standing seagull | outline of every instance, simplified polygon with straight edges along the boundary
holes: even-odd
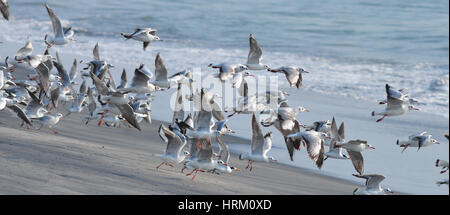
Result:
[[[249,70],[261,70],[270,69],[270,67],[266,65],[260,63],[260,61],[262,58],[262,50],[261,48],[253,36],[253,34],[250,34],[249,37],[249,43],[250,49],[248,55],[247,63],[246,66],[247,66]]]
[[[432,135],[428,134],[426,133],[428,132],[421,132],[423,133],[412,135],[410,135],[407,141],[403,141],[397,140],[396,144],[403,148],[402,152],[403,152],[409,147],[418,147],[418,151],[421,147],[425,147],[434,144],[440,144],[438,141],[432,138]]]
[[[158,154],[157,157],[159,157],[164,161],[155,168],[158,169],[162,164],[167,165],[174,167],[173,164],[178,164],[185,160],[185,158],[190,154],[186,152],[185,151],[182,155],[182,150],[187,143],[186,139],[185,138],[182,134],[178,134],[165,127],[161,124],[159,128],[158,132],[160,135],[161,139],[168,143],[167,144],[166,150],[164,154]]]
[[[48,4],[45,4],[48,14],[51,20],[53,29],[54,37],[50,37],[46,34],[44,40],[46,44],[50,47],[54,45],[63,45],[67,44],[72,41],[74,41],[73,34],[74,36],[74,32],[71,27],[68,28],[64,30],[62,24],[60,20],[49,6]]]
[[[407,95],[403,94],[402,91],[399,91],[394,89],[389,85],[387,84],[385,85],[387,97],[386,103],[387,101],[387,106],[384,110],[376,111],[372,111],[372,116],[380,115],[383,117],[379,119],[375,122],[379,122],[381,121],[387,116],[396,116],[405,114],[410,110],[419,110],[419,109],[412,105],[411,105]]]
[[[5,19],[9,21],[9,7],[8,0],[0,0],[0,11]]]
[[[364,189],[356,188],[353,192],[354,195],[381,195],[392,194],[393,192],[388,188],[383,189],[380,184],[386,177],[383,175],[374,174],[368,175],[364,175],[360,176],[360,175],[353,174],[353,176],[360,178],[366,179],[365,187]]]
[[[269,67],[268,71],[275,73],[281,73],[285,74],[286,78],[288,81],[291,87],[295,86],[299,89],[302,85],[302,73],[310,73],[302,68],[291,66],[288,67],[281,67],[277,69],[270,69]]]
[[[157,36],[156,35],[157,30],[156,29],[148,28],[137,28],[133,33],[129,34],[127,34],[123,32],[121,32],[121,35],[127,39],[132,39],[143,42],[143,50],[145,51],[151,41],[164,41]]]
[[[252,116],[252,133],[251,152],[250,154],[246,153],[242,153],[238,156],[240,160],[248,160],[248,164],[246,168],[250,167],[251,172],[253,168],[253,162],[276,162],[277,160],[272,156],[268,156],[267,154],[272,147],[272,132],[269,132],[266,134],[264,136],[254,114]]]
[[[57,113],[56,115],[46,115],[42,117],[34,119],[36,120],[42,125],[36,130],[40,130],[44,125],[48,127],[49,129],[53,131],[54,135],[55,134],[59,133],[57,131],[53,129],[53,125],[54,127],[60,120],[63,116],[61,113]]]

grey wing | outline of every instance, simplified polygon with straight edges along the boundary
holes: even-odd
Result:
[[[88,88],[87,95],[88,95],[88,99],[89,103],[88,108],[91,116],[93,116],[93,114],[96,109],[96,102],[92,94],[92,92],[91,88]]]
[[[50,95],[51,101],[54,107],[57,108],[58,106],[60,92],[60,88],[59,84],[56,88],[51,91]]]
[[[150,79],[143,71],[139,69],[135,69],[134,77],[133,77],[132,81],[131,86],[136,87],[147,87],[148,85],[149,79]]]
[[[54,61],[53,63],[54,65],[57,69],[59,77],[61,77],[63,85],[66,86],[70,86],[71,84],[70,78],[67,72],[64,68],[62,64],[59,63]]]
[[[263,152],[264,145],[265,143],[263,134],[258,122],[257,122],[255,114],[253,114],[252,117],[252,136],[251,149],[252,153],[258,153],[262,154]]]
[[[11,106],[6,106],[15,112],[19,118],[23,120],[26,123],[31,126],[31,121],[26,115],[24,111],[20,107],[15,104]]]
[[[403,105],[404,101],[401,100],[401,94],[399,91],[392,89],[392,87],[387,84],[386,83],[385,89],[386,87],[387,101],[387,108],[395,108],[399,106]]]
[[[361,152],[354,151],[350,150],[347,150],[347,152],[349,155],[351,159],[353,165],[356,171],[361,175],[363,174],[364,170],[364,160]]]
[[[9,15],[10,15],[9,11],[9,7],[8,0],[0,0],[0,10],[3,16],[6,20],[9,20]]]
[[[136,119],[136,116],[132,108],[129,104],[123,104],[119,105],[115,105],[119,110],[124,118],[125,118],[127,122],[137,129],[140,130],[142,130],[141,129]]]
[[[247,64],[259,64],[262,54],[262,49],[254,38],[252,34],[250,34],[249,39],[249,44],[250,48],[247,61]]]
[[[45,93],[47,95],[48,95],[48,91],[50,84],[49,77],[50,71],[52,67],[49,67],[48,64],[49,62],[51,66],[51,61],[47,61],[47,62],[40,63],[35,69],[36,73],[37,72],[39,79],[39,84],[41,88]]]
[[[95,74],[90,71],[90,74],[94,84],[96,86],[97,92],[101,95],[108,95],[110,92],[110,90],[103,81],[98,78]]]
[[[310,158],[314,161],[315,161],[317,167],[320,169],[323,163],[324,157],[324,153],[323,140],[317,137],[310,135],[303,135],[303,140],[305,141],[308,154]]]
[[[175,102],[174,111],[173,117],[172,124],[175,124],[177,119],[180,121],[183,121],[184,119],[185,112],[184,111],[183,96],[182,98],[181,84],[178,84],[177,95]]]
[[[214,119],[216,119],[218,121],[224,121],[225,119],[225,117],[222,110],[221,109],[220,105],[217,102],[213,101],[212,105],[211,103],[212,108],[212,112]]]
[[[73,81],[74,81],[75,77],[76,78],[78,74],[78,66],[77,59],[74,59],[73,64],[70,71],[69,76],[70,80]]]
[[[180,137],[169,129],[165,128],[162,124],[160,128],[161,129],[167,139],[167,142],[166,153],[170,154],[177,155],[179,151],[183,148],[186,143],[187,142],[183,142]]]
[[[82,83],[80,86],[79,90],[79,94],[84,95],[85,95],[87,90],[86,82],[84,79]]]
[[[124,88],[128,87],[127,86],[127,76],[125,68],[124,67],[121,77],[121,82],[119,86],[117,86],[117,89]]]
[[[155,29],[149,29],[149,34],[154,35],[152,36],[156,36],[156,34],[157,30]]]
[[[211,123],[212,115],[211,111],[207,111],[202,108],[202,110],[198,112],[197,120],[195,124],[197,130],[210,130],[211,127]]]
[[[198,160],[207,161],[212,159],[213,157],[213,148],[211,142],[212,141],[208,138],[204,139],[200,139],[200,148],[197,154],[197,156]]]
[[[55,37],[63,37],[64,35],[62,24],[60,20],[55,14],[51,8],[50,8],[48,4],[45,4],[45,6],[47,10],[49,16],[51,20],[53,28],[53,30]]]
[[[99,47],[97,42],[93,50],[93,55],[94,59],[100,61],[99,51]]]
[[[366,185],[368,189],[381,189],[381,184],[380,186],[381,181],[383,181],[386,177],[383,175],[374,174],[370,175],[364,175],[369,178],[367,179],[366,184]]]
[[[155,60],[155,73],[156,75],[155,80],[158,81],[164,81],[168,80],[167,75],[167,71],[165,66],[160,55],[160,53],[158,53]]]
[[[227,144],[225,144],[222,140],[220,136],[217,136],[216,138],[219,145],[220,150],[219,152],[220,158],[225,164],[229,164],[228,163],[230,156],[230,152]]]

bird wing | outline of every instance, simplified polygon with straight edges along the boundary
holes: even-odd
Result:
[[[62,84],[67,87],[71,86],[71,83],[69,75],[65,69],[64,69],[63,65],[55,61],[53,61],[54,66],[56,67],[58,72],[58,76],[61,77],[62,80],[61,81]]]
[[[77,59],[74,59],[73,64],[70,71],[69,76],[70,80],[73,81],[74,81],[75,77],[76,78],[78,74],[78,66]]]
[[[177,120],[182,121],[184,120],[184,115],[185,115],[183,99],[182,94],[181,88],[181,84],[178,84],[177,95],[175,102],[174,111],[173,117],[172,124],[175,124]]]
[[[167,75],[167,71],[165,66],[160,55],[160,53],[158,53],[155,60],[155,76],[156,74],[155,80],[158,81],[166,81],[168,80]]]
[[[5,19],[8,20],[9,20],[9,7],[8,0],[0,0],[0,11]]]
[[[21,119],[26,123],[31,126],[31,121],[26,115],[24,111],[20,107],[15,104],[14,105],[8,106],[7,107],[15,112],[20,119]]]
[[[347,150],[347,152],[351,159],[353,165],[356,171],[361,175],[363,174],[364,168],[364,160],[361,152],[354,151],[350,150]]]
[[[51,20],[53,28],[53,30],[55,37],[63,37],[64,35],[62,24],[60,20],[49,6],[48,4],[45,4],[45,6],[47,10],[49,16]]]
[[[259,64],[262,54],[262,50],[258,43],[255,39],[252,34],[250,34],[249,39],[249,43],[250,49],[248,55],[247,64]]]
[[[93,55],[94,59],[100,61],[99,48],[99,47],[97,42],[93,50]]]
[[[220,151],[219,150],[220,159],[226,164],[228,163],[230,156],[230,152],[227,144],[225,144],[222,140],[220,136],[216,136],[218,137],[216,138],[219,145]]]
[[[199,161],[207,161],[212,159],[213,157],[213,148],[211,142],[212,141],[208,138],[204,138],[206,139],[201,139],[199,140],[201,146],[197,154],[197,157]]]
[[[136,116],[132,108],[129,104],[122,104],[118,105],[116,104],[114,105],[118,108],[122,115],[126,120],[129,123],[134,127],[139,130],[141,130],[141,129],[136,119]]]
[[[252,153],[254,153],[263,154],[263,150],[264,146],[265,143],[263,134],[258,122],[257,122],[255,114],[253,114],[252,117],[252,136],[251,149]]]
[[[98,78],[95,74],[90,71],[90,74],[94,84],[96,86],[97,92],[101,95],[106,95],[110,94],[111,91],[110,90],[103,81]]]
[[[315,162],[317,167],[320,169],[323,163],[324,157],[324,151],[323,140],[316,134],[308,132],[304,132],[302,135],[304,141],[305,141],[308,154],[311,159]],[[310,131],[313,132],[315,131]]]
[[[48,91],[50,84],[49,78],[50,72],[53,66],[50,60],[48,60],[48,61],[40,63],[35,69],[36,73],[38,74],[39,80],[39,84],[41,88],[42,91],[45,92],[46,95],[48,95]]]
[[[128,81],[127,80],[127,74],[125,69],[124,67],[121,77],[121,81],[119,86],[117,86],[117,89],[124,88],[128,87],[127,86]]]

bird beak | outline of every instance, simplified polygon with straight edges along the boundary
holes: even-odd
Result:
[[[237,172],[242,171],[240,169],[236,168],[235,171],[239,171]]]
[[[421,109],[417,108],[413,108],[413,110],[417,110],[417,111]]]
[[[305,73],[311,73],[308,71],[304,70]]]
[[[374,149],[376,148],[370,145],[369,148]]]
[[[309,112],[309,109],[308,111],[306,108],[304,112]]]

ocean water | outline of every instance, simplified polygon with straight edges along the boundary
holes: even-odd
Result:
[[[191,1],[152,1],[136,0],[128,1],[110,0],[106,1],[86,0],[71,1],[63,0],[17,0],[11,2],[11,22],[0,21],[0,40],[23,42],[28,37],[36,43],[41,43],[45,34],[51,32],[51,25],[43,3],[47,1],[64,23],[72,26],[76,31],[77,42],[68,46],[71,52],[75,51],[84,56],[90,57],[92,48],[98,41],[104,58],[111,62],[152,63],[156,52],[160,52],[165,60],[169,71],[177,71],[190,67],[199,67],[207,70],[207,64],[220,62],[245,63],[248,51],[248,34],[253,33],[263,49],[263,62],[273,68],[286,65],[301,66],[312,73],[304,76],[304,89],[324,93],[330,93],[368,100],[385,98],[384,85],[388,83],[397,88],[408,88],[411,96],[421,100],[421,111],[439,114],[448,118],[449,113],[449,2],[445,0],[417,1],[392,1],[376,3],[371,1],[353,0],[300,1],[288,0],[274,2],[269,0],[251,1],[226,0],[217,2]],[[141,44],[134,41],[123,42],[119,32],[129,32],[138,27],[150,27],[158,29],[158,35],[165,41],[152,43],[147,52],[142,52]]]
[[[82,58],[77,60],[89,60],[92,56],[92,49],[98,41],[102,58],[115,65],[138,65],[144,62],[152,71],[156,53],[160,52],[170,74],[189,68],[197,68],[214,73],[206,65],[220,62],[245,63],[248,52],[248,35],[252,32],[263,50],[263,62],[274,68],[287,65],[301,66],[312,73],[303,75],[303,87],[299,90],[289,89],[291,106],[303,105],[303,101],[292,99],[306,90],[321,94],[343,96],[376,104],[376,100],[385,98],[384,85],[388,83],[397,88],[409,88],[409,95],[420,100],[420,111],[449,119],[449,2],[445,0],[423,1],[416,0],[379,2],[351,0],[302,1],[288,0],[275,2],[266,0],[248,1],[227,0],[215,2],[195,1],[148,1],[140,0],[128,1],[110,0],[106,1],[84,0],[75,1],[59,0],[47,0],[51,7],[64,23],[74,28],[76,41],[66,46],[51,48],[62,53],[74,53]],[[395,138],[407,138],[411,131],[404,128],[396,128],[389,137],[389,143],[380,143],[372,131],[382,125],[375,124],[368,128],[358,129],[360,118],[356,118],[352,121],[346,121],[346,131],[349,137],[366,138],[377,147],[377,151],[384,153],[385,158],[380,160],[376,153],[364,153],[367,170],[384,172],[390,177],[385,183],[402,192],[425,194],[449,194],[435,187],[434,181],[438,179],[438,170],[431,165],[437,154],[448,160],[448,151],[439,151],[440,148],[430,147],[420,153],[412,152],[400,158],[397,148],[393,149]],[[28,37],[36,47],[42,46],[44,35],[52,32],[50,21],[42,1],[34,0],[18,0],[10,2],[11,22],[0,21],[0,41],[10,41],[23,43]],[[158,29],[158,35],[165,41],[152,43],[145,52],[137,41],[126,41],[120,36],[120,32],[129,32],[138,27],[150,27]],[[338,162],[326,163],[323,171],[327,174],[349,179],[348,171],[353,171],[351,165]],[[295,165],[316,170],[307,156],[297,152]],[[277,140],[272,151],[280,156],[286,154],[281,137],[275,132]],[[230,121],[233,129],[245,129],[249,125],[240,123],[250,121],[250,116],[244,116],[245,120]],[[161,109],[154,110],[154,119],[170,120],[172,115]],[[307,115],[299,116],[307,122],[332,118],[327,108],[322,119],[309,119]],[[407,165],[423,167],[424,172],[410,172]],[[280,87],[289,88],[287,83],[280,74]],[[122,68],[115,68],[113,73],[118,81]],[[432,130],[441,132],[443,125],[437,125]],[[385,167],[398,161],[402,166]],[[400,124],[409,122],[403,118],[399,118]],[[239,134],[248,137],[250,130]],[[155,106],[164,104],[160,100],[156,100]],[[281,162],[292,164],[287,158]],[[260,70],[257,74],[270,74]],[[432,124],[431,118],[425,123]],[[366,115],[358,112],[358,117]],[[239,147],[231,149],[239,151]]]

